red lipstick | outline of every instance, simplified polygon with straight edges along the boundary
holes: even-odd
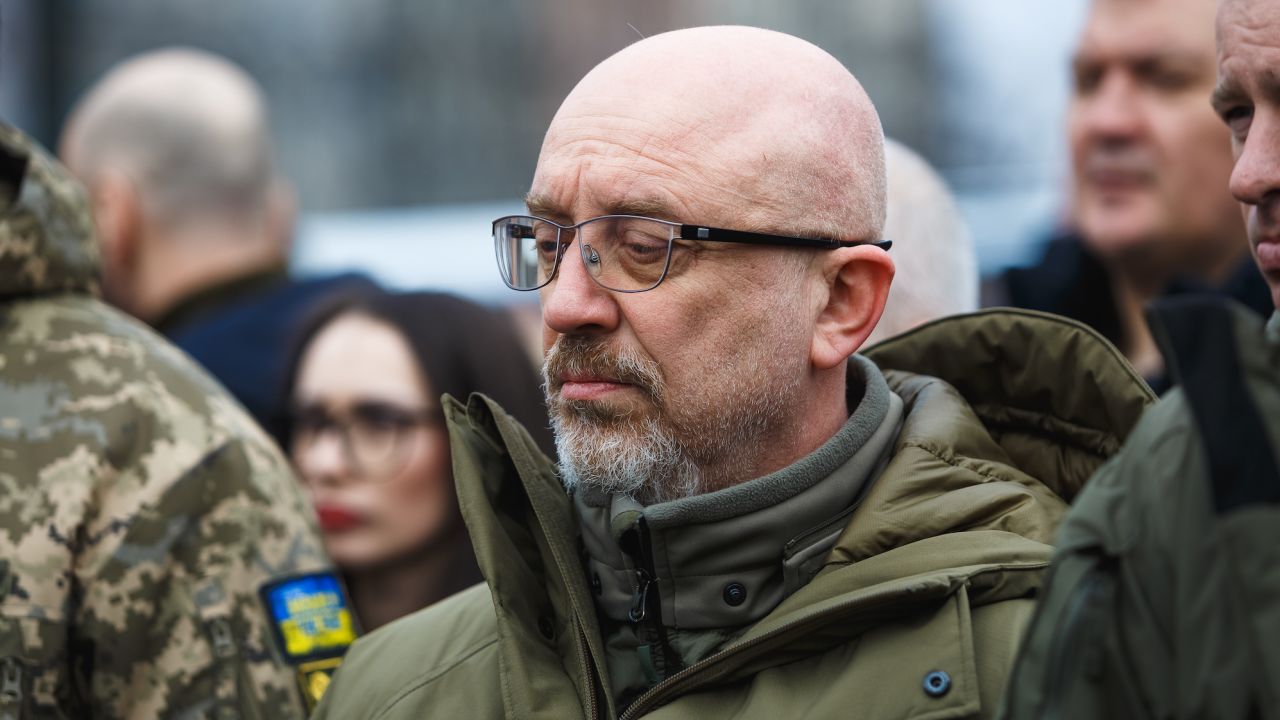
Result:
[[[316,513],[322,530],[326,532],[342,532],[352,529],[362,523],[359,515],[344,507],[333,505],[316,505]]]

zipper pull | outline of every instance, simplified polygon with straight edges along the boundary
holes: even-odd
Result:
[[[632,606],[627,614],[632,623],[639,623],[647,616],[648,592],[653,580],[647,571],[642,568],[636,571],[637,581],[637,588],[633,596]]]
[[[23,669],[18,660],[12,657],[6,657],[0,663],[0,720],[16,720],[23,715]]]

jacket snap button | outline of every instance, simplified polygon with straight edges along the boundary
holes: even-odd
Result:
[[[602,582],[598,573],[592,573],[591,583],[592,589],[595,595],[602,596],[603,593]]]
[[[541,616],[538,620],[538,630],[548,642],[554,638],[554,628],[551,620],[546,616]]]
[[[727,584],[723,591],[723,599],[729,605],[735,607],[742,605],[745,601],[747,597],[747,589],[740,583],[735,582]]]
[[[944,671],[936,670],[926,674],[923,683],[923,689],[927,695],[937,698],[946,695],[950,690],[952,683],[950,676]]]

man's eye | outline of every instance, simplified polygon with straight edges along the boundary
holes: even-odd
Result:
[[[633,260],[645,262],[660,262],[665,260],[668,244],[667,239],[640,233],[629,233],[623,239],[622,245]]]
[[[1253,115],[1253,107],[1241,106],[1234,106],[1223,111],[1220,116],[1231,132],[1235,140],[1242,141],[1247,137]]]
[[[1103,73],[1100,68],[1089,66],[1087,67],[1078,67],[1074,70],[1073,77],[1075,93],[1078,95],[1087,95],[1097,88],[1101,81]]]
[[[1174,70],[1156,68],[1149,71],[1145,74],[1145,79],[1150,86],[1162,91],[1179,91],[1195,85],[1195,78],[1190,73]]]

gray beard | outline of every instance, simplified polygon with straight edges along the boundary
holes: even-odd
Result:
[[[800,383],[764,383],[757,377],[728,376],[727,385],[715,400],[707,398],[689,399],[682,408],[683,418],[676,418],[666,407],[666,387],[652,362],[619,357],[618,361],[642,377],[655,412],[641,417],[605,413],[590,404],[548,398],[562,481],[570,493],[582,489],[627,496],[648,505],[699,495],[751,479],[762,448],[780,426]],[[759,366],[769,366],[769,360],[761,358]],[[714,476],[705,469],[714,468]]]
[[[596,426],[580,417],[568,421],[558,414],[552,420],[562,482],[571,493],[581,488],[588,488],[611,495],[616,494],[627,496],[649,504],[700,494],[703,490],[702,474],[677,440],[656,420],[649,418],[636,422],[627,422],[625,427]]]

